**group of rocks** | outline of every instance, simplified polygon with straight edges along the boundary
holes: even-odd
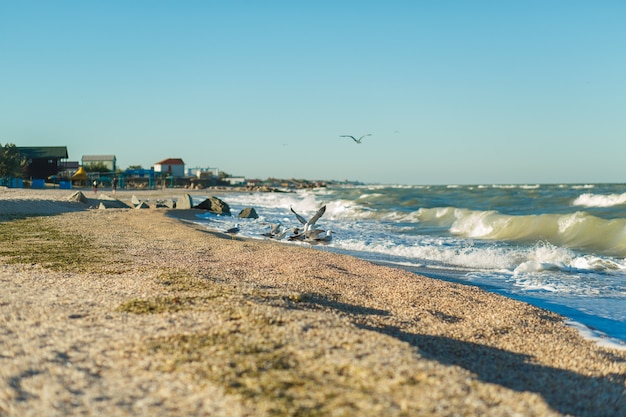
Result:
[[[153,201],[147,200],[141,200],[134,195],[131,197],[131,205],[123,201],[104,194],[100,194],[97,199],[89,198],[84,195],[81,191],[77,191],[68,198],[71,201],[77,201],[89,206],[90,208],[109,209],[131,208],[138,209],[162,208],[169,209],[197,209],[225,216],[232,216],[229,204],[214,196],[208,198],[196,205],[193,201],[191,195],[185,194],[176,200],[170,199],[161,199]],[[255,209],[251,208],[244,208],[238,215],[239,218],[250,218],[255,219],[259,217]]]

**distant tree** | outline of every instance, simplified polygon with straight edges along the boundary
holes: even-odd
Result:
[[[0,178],[11,178],[9,177],[17,178],[22,177],[22,171],[24,159],[15,145],[7,143],[4,147],[0,144]]]
[[[130,165],[128,168],[128,169],[133,170],[138,170],[143,169],[141,165]]]
[[[103,163],[90,163],[92,164],[87,164],[83,166],[83,169],[87,172],[110,172],[111,170]]]

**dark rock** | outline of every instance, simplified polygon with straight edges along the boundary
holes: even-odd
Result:
[[[215,214],[231,216],[230,208],[227,203],[224,202],[218,198],[213,196],[205,200],[196,206],[195,208],[206,210]]]
[[[156,208],[170,208],[168,209],[176,208],[176,204],[173,200],[169,199],[165,200],[157,200],[156,204]]]
[[[121,201],[106,195],[102,194],[101,194],[98,199],[100,201],[99,205],[99,209],[123,208],[127,209],[130,208],[127,204]]]
[[[117,201],[100,201],[98,209],[128,209],[131,208],[127,205],[121,202]]]
[[[253,208],[245,208],[239,213],[238,218],[243,218],[258,219],[259,217],[255,209]]]

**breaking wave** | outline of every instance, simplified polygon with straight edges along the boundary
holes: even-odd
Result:
[[[626,193],[618,194],[601,195],[586,193],[581,195],[573,201],[572,206],[595,207],[611,207],[626,204]]]
[[[416,215],[417,221],[449,227],[451,234],[468,238],[513,242],[521,242],[528,243],[543,241],[562,247],[583,250],[592,253],[622,257],[626,257],[626,219],[615,219],[609,220],[596,217],[583,212],[577,212],[570,214],[548,214],[515,216],[501,214],[495,211],[476,211],[451,207],[443,208],[420,209]]]

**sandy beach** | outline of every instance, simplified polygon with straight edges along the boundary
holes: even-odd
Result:
[[[472,287],[440,281],[326,251],[275,242],[234,238],[189,224],[197,210],[155,209],[97,209],[96,194],[84,189],[88,204],[68,200],[75,190],[0,190],[0,416],[568,416],[626,416],[626,352],[603,347],[584,339],[557,314]],[[188,190],[169,189],[154,191],[118,191],[115,197],[129,204],[133,193],[141,199],[177,198]]]

